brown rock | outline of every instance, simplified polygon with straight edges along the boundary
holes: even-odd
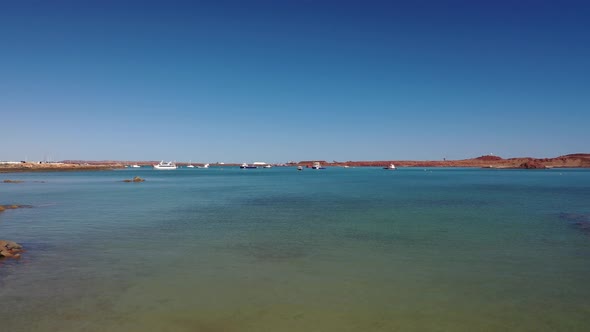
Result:
[[[29,208],[33,206],[29,205],[17,205],[11,204],[13,205],[0,205],[0,212],[1,212],[7,209],[12,209],[25,208]]]
[[[20,256],[20,252],[22,252],[22,246],[15,242],[6,240],[0,240],[0,257],[17,258],[21,257]]]
[[[140,176],[136,176],[132,179],[126,179],[122,181],[125,182],[143,182],[146,180],[139,177]]]

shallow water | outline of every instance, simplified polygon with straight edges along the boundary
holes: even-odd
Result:
[[[0,184],[0,204],[30,204],[34,207],[0,213],[0,238],[21,242],[28,250],[20,260],[0,263],[0,300],[11,308],[0,312],[3,329],[21,331],[495,331],[586,331],[590,325],[590,235],[575,223],[590,221],[590,170],[553,170],[431,169],[403,168],[391,172],[376,168],[330,168],[323,170],[284,168],[246,170],[213,167],[209,169],[181,169],[174,171],[156,171],[149,169],[70,173],[1,174],[0,179],[22,179],[22,184]],[[119,182],[137,175],[147,179],[144,183]]]

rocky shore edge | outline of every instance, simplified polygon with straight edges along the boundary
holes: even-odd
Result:
[[[15,242],[7,240],[0,240],[0,259],[3,258],[13,258],[17,259],[21,257],[21,252],[23,252],[23,249],[21,245]]]
[[[22,246],[14,241],[6,240],[0,240],[0,259],[8,258],[12,258],[16,259],[20,258],[22,252],[24,251]],[[18,205],[13,204],[9,205],[0,205],[0,213],[8,209],[14,209],[32,207],[29,205]]]

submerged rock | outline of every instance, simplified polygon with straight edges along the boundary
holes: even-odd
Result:
[[[585,234],[590,235],[590,215],[585,214],[565,213],[560,213],[559,216],[562,219],[567,221],[574,227]]]
[[[6,240],[0,240],[0,257],[15,258],[19,258],[20,254],[23,250],[21,245],[15,242]]]
[[[145,180],[145,179],[138,177],[140,176],[136,176],[132,179],[126,179],[122,181],[125,182],[144,182]]]
[[[19,180],[13,180],[7,179],[2,182],[7,183],[22,183],[25,181]]]
[[[580,221],[573,224],[581,231],[585,233],[590,235],[590,221]]]

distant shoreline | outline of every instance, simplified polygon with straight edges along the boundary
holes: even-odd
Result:
[[[401,160],[361,161],[336,161],[328,162],[324,160],[313,160],[285,163],[280,166],[310,166],[315,162],[320,162],[322,166],[335,167],[385,167],[393,163],[396,167],[457,167],[503,169],[535,169],[558,168],[590,168],[590,154],[579,153],[550,158],[533,158],[527,157],[503,159],[497,156],[488,155],[470,159],[456,160],[437,160],[423,161]],[[30,163],[26,162],[10,164],[0,164],[0,173],[41,172],[88,171],[122,169],[129,165],[137,164],[143,167],[150,167],[157,162],[149,161],[74,161],[69,160],[58,163]],[[232,163],[222,164],[212,163],[211,167],[235,167],[241,165]],[[189,164],[185,162],[176,164],[183,167]]]
[[[94,165],[76,164],[62,163],[54,164],[48,163],[44,164],[34,163],[22,163],[20,164],[0,165],[0,173],[12,173],[35,172],[56,172],[79,171],[111,170],[119,168],[123,168],[125,166],[109,165]]]

